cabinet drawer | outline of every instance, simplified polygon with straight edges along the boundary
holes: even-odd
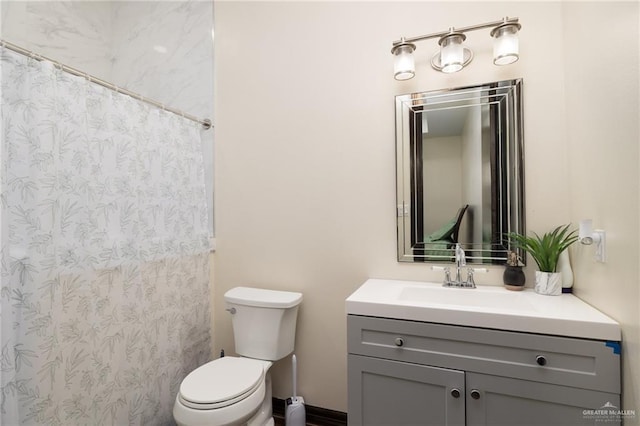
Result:
[[[438,324],[349,315],[348,320],[348,353],[354,354],[489,374],[614,393],[620,393],[620,356],[603,341],[572,338]]]

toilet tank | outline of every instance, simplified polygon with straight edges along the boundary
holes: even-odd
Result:
[[[302,300],[302,293],[243,287],[236,287],[226,292],[224,296],[227,310],[231,311],[236,353],[246,357],[264,360],[275,361],[283,358],[293,352],[294,348],[298,307]]]

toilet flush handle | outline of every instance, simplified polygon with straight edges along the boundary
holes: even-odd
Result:
[[[229,312],[231,313],[229,314],[233,314],[232,315],[236,313],[236,308],[234,307],[230,307],[232,308],[226,308],[225,310]]]

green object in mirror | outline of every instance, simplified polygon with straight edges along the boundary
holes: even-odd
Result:
[[[468,263],[493,264],[505,264],[511,246],[507,234],[511,232],[525,233],[524,206],[524,175],[522,100],[522,79],[516,79],[452,89],[412,93],[396,97],[397,222],[398,240],[398,260],[409,262],[449,262],[453,260],[455,243],[459,243],[464,250]],[[524,259],[522,248],[514,247],[515,251]]]

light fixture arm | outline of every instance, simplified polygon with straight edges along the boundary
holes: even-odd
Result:
[[[393,47],[401,44],[412,43],[429,39],[440,38],[452,33],[463,33],[488,28],[493,28],[505,25],[517,25],[520,29],[519,19],[518,17],[512,18],[506,17],[500,20],[458,28],[451,27],[448,31],[442,31],[425,35],[408,38],[402,38],[401,40],[397,40],[392,43]]]

